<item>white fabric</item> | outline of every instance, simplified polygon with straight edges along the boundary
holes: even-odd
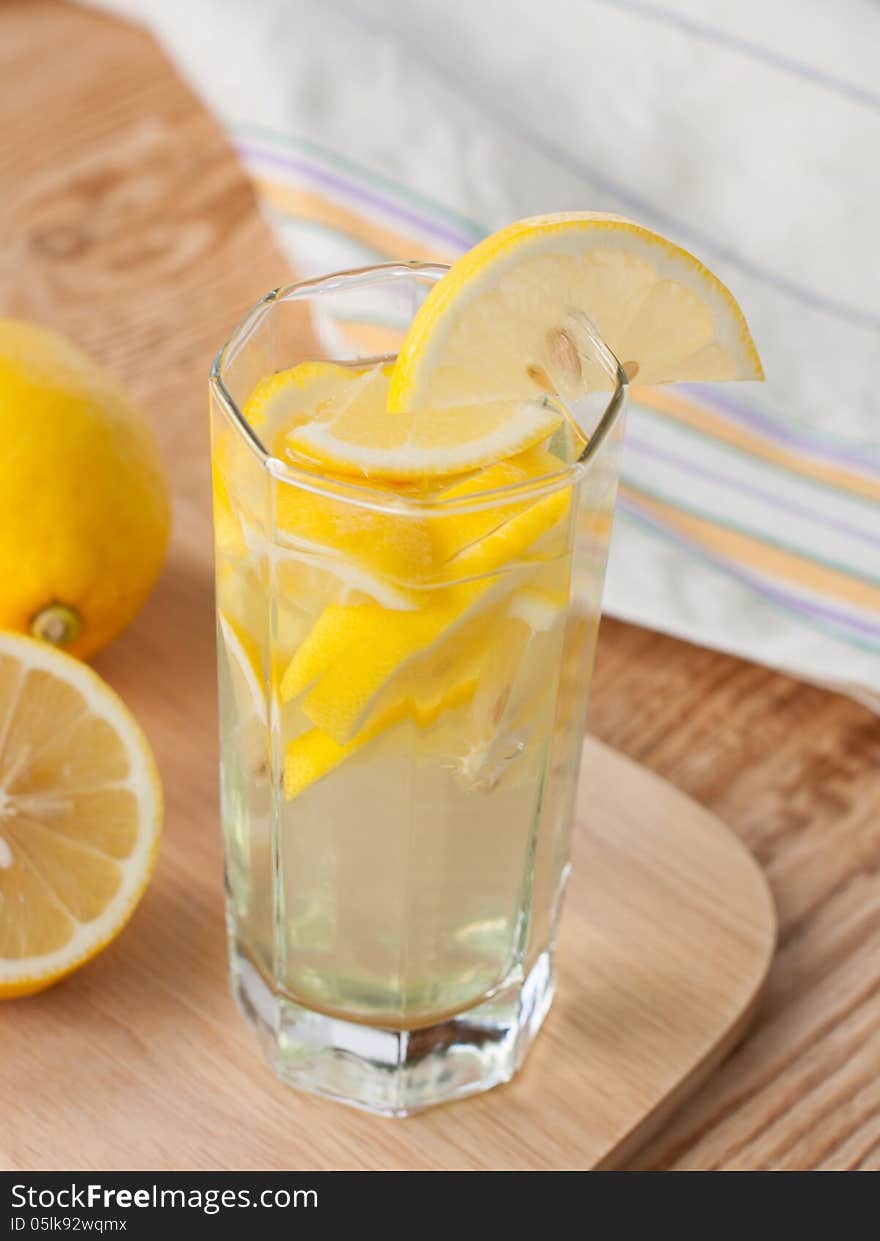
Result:
[[[747,553],[718,553],[622,505],[611,557],[605,604],[616,615],[841,687],[876,706],[880,685],[880,423],[877,207],[880,200],[880,89],[877,85],[880,9],[872,0],[663,0],[545,0],[527,5],[495,0],[105,0],[100,6],[148,23],[228,130],[250,172],[307,185],[438,252],[453,254],[480,235],[522,215],[583,207],[619,211],[660,229],[695,252],[731,286],[750,321],[769,376],[763,390],[747,384],[736,395],[744,410],[712,414],[720,426],[754,429],[795,456],[775,466],[721,440],[696,442],[648,412],[633,411],[624,474],[634,488],[691,499],[723,528],[741,528],[795,552],[806,567],[776,584],[775,569],[753,573]],[[316,230],[313,222],[271,211],[280,239],[301,274],[371,260],[375,247],[346,229]],[[803,463],[845,471],[832,486],[797,472]],[[298,155],[285,159],[264,135],[290,138]],[[342,160],[355,170],[338,177]]]

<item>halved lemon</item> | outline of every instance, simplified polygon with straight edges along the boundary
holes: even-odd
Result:
[[[430,292],[413,321],[397,358],[387,398],[389,411],[401,413],[467,403],[504,402],[551,392],[569,399],[578,395],[589,363],[579,339],[589,319],[632,379],[646,385],[687,380],[763,379],[761,363],[742,311],[728,289],[695,257],[657,233],[616,215],[585,212],[556,214],[519,221],[485,239],[459,259]]]
[[[86,665],[46,644],[4,632],[0,636],[0,997],[22,996],[48,987],[92,958],[118,934],[143,894],[155,862],[162,820],[161,786],[150,748],[138,725],[115,693]]]

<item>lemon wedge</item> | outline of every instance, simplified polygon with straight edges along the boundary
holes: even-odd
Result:
[[[328,734],[317,728],[310,729],[291,740],[286,748],[284,763],[284,788],[286,799],[291,800],[379,735],[403,720],[411,717],[422,731],[427,729],[444,713],[468,701],[474,694],[478,684],[476,672],[469,672],[447,682],[441,687],[434,682],[409,700],[403,699],[379,711],[349,742],[341,745]]]
[[[618,216],[586,212],[551,215],[523,220],[492,235],[461,257],[432,289],[413,320],[395,364],[388,394],[388,410],[399,413],[465,403],[505,402],[550,392],[569,400],[602,381],[585,348],[585,319],[592,323],[632,379],[647,385],[686,380],[698,381],[764,378],[760,360],[743,314],[729,290],[691,254],[651,230]]]
[[[161,787],[149,746],[136,723],[115,693],[87,665],[41,642],[5,633],[0,634],[0,997],[20,996],[46,988],[92,958],[119,933],[144,891],[156,858],[162,815]]]
[[[485,513],[441,517],[434,537],[440,547],[442,563],[436,580],[449,580],[451,585],[421,592],[420,606],[412,611],[391,611],[373,603],[327,606],[292,656],[281,680],[280,695],[283,704],[303,695],[302,707],[308,718],[340,745],[347,745],[363,727],[414,659],[423,659],[442,641],[460,639],[462,628],[485,614],[486,609],[507,596],[546,558],[545,540],[566,526],[571,505],[571,488],[561,488],[534,499],[511,502],[494,510],[489,530],[484,525]]]
[[[375,738],[407,718],[425,732],[448,712],[474,701],[473,716],[465,728],[472,741],[468,762],[476,770],[479,755],[489,748],[486,739],[486,719],[493,727],[490,737],[497,731],[498,719],[506,713],[521,671],[520,664],[533,637],[549,632],[565,614],[567,595],[526,585],[492,611],[479,614],[470,626],[458,628],[411,665],[411,672],[398,698],[380,700],[357,732],[343,743],[319,727],[308,729],[287,743],[284,764],[284,791],[288,800],[296,797]],[[462,762],[462,771],[471,770]]]
[[[428,729],[445,713],[469,701],[476,691],[487,646],[487,634],[484,626],[477,632],[456,632],[449,643],[441,642],[436,650],[421,661],[397,696],[386,694],[349,740],[341,742],[319,727],[309,729],[292,739],[286,747],[284,765],[284,791],[288,800],[297,797],[307,788],[375,738],[403,720],[410,719],[423,731]]]

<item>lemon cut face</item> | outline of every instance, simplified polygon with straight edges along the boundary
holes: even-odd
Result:
[[[563,213],[519,221],[485,239],[461,258],[433,288],[416,315],[399,354],[391,380],[388,401],[390,411],[437,407],[457,402],[504,402],[550,391],[570,399],[579,395],[584,381],[598,382],[579,337],[586,316],[635,383],[650,385],[686,380],[699,381],[764,378],[760,360],[742,311],[728,289],[698,259],[659,234],[621,217],[599,213]]]
[[[39,641],[0,632],[0,997],[19,996],[43,989],[88,961],[119,933],[145,889],[155,861],[162,818],[161,788],[150,749],[139,727],[115,693],[89,667]]]
[[[264,425],[267,410],[272,411],[274,428],[269,437],[275,451],[297,464],[328,469],[350,477],[410,483],[464,473],[524,451],[546,440],[562,422],[562,414],[542,392],[528,399],[476,404],[465,398],[441,408],[420,407],[402,412],[391,411],[388,401],[393,367],[383,363],[361,370],[308,361],[259,385],[244,411],[254,426]]]

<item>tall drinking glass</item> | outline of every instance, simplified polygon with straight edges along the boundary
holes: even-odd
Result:
[[[556,930],[567,873],[575,793],[618,469],[626,378],[585,317],[572,310],[565,336],[576,345],[578,385],[544,454],[540,476],[501,485],[492,470],[461,487],[426,493],[313,472],[268,451],[266,425],[242,412],[257,383],[308,358],[362,366],[393,356],[420,302],[446,268],[429,264],[393,264],[288,286],[270,293],[248,314],[216,358],[211,378],[222,801],[232,991],[280,1077],[291,1085],[389,1115],[403,1115],[507,1081],[517,1070],[551,1003]],[[538,387],[565,390],[523,358],[524,392]]]

